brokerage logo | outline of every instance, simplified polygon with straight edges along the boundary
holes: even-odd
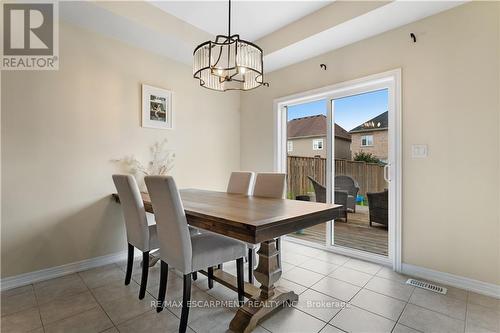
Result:
[[[4,70],[57,70],[59,62],[58,51],[58,2],[30,3],[17,3],[5,3],[2,5],[3,27],[3,35],[1,67]]]

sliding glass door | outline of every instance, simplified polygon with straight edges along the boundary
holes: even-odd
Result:
[[[396,75],[385,79],[343,84],[328,91],[306,93],[292,96],[289,101],[281,101],[278,108],[278,170],[288,172],[287,195],[289,199],[342,204],[341,216],[337,220],[308,228],[289,235],[290,239],[308,244],[330,248],[335,251],[384,262],[391,260],[397,266],[393,251],[400,248],[396,219],[398,211],[397,175],[396,170],[398,139],[396,128]]]
[[[323,202],[327,202],[326,194],[327,164],[327,151],[331,148],[327,137],[328,127],[327,106],[328,100],[322,99],[313,101],[286,106],[286,132],[287,140],[286,144],[288,181],[287,194],[288,199]],[[295,239],[318,244],[324,246],[329,239],[327,224],[325,223],[298,231],[289,235]]]
[[[343,216],[334,222],[331,238],[332,245],[363,251],[383,256],[388,256],[389,184],[384,174],[389,158],[389,150],[388,137],[389,130],[388,107],[388,89],[383,89],[342,97],[331,100],[334,120],[333,135],[333,192],[334,202],[343,206]]]

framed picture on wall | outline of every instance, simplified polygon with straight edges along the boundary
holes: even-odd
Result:
[[[172,114],[172,92],[164,89],[143,84],[142,85],[142,127],[162,129],[173,129]]]

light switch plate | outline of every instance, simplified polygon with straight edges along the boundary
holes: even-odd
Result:
[[[425,144],[413,144],[412,147],[412,158],[426,158],[428,155],[428,146]]]

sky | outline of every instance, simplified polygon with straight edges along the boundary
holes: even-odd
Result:
[[[347,97],[334,100],[334,112],[335,122],[348,131],[370,119],[388,110],[388,89],[381,90]],[[326,100],[312,102],[288,107],[288,121],[294,119],[314,115],[322,114],[326,115]]]

